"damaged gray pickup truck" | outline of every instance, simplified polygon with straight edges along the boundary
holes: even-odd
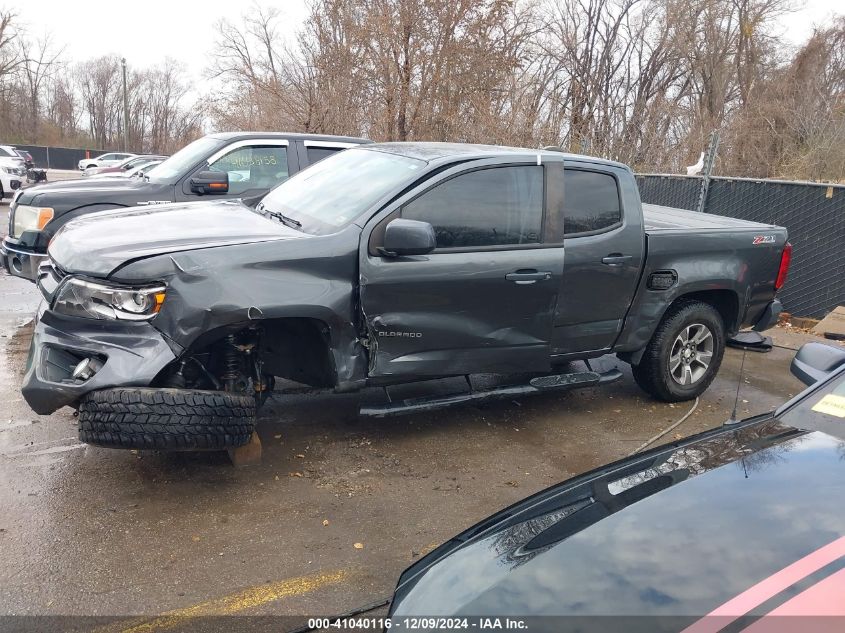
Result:
[[[68,223],[54,238],[37,280],[45,301],[38,315],[22,395],[36,412],[46,414],[66,405],[78,408],[80,440],[98,445],[128,448],[224,448],[245,444],[254,428],[256,409],[273,389],[275,376],[340,392],[443,377],[483,373],[535,375],[529,381],[495,389],[370,406],[365,413],[380,414],[427,409],[462,401],[602,384],[622,377],[621,371],[565,371],[567,361],[614,353],[632,365],[634,378],[646,392],[666,402],[695,398],[708,387],[720,366],[726,338],[743,327],[769,328],[781,310],[775,295],[786,279],[791,250],[784,228],[641,204],[632,171],[620,163],[551,151],[438,143],[389,143],[361,146],[323,160],[273,189],[254,209],[235,201],[184,203],[96,213]]]

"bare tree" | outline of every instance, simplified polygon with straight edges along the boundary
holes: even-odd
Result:
[[[154,68],[128,69],[129,145],[136,151],[172,151],[210,125],[219,129],[269,129],[370,136],[376,140],[449,140],[536,146],[553,144],[628,162],[639,170],[677,171],[696,160],[713,128],[723,130],[718,170],[735,175],[841,179],[845,169],[845,112],[842,107],[845,66],[845,28],[842,21],[816,32],[796,53],[775,36],[792,0],[310,0],[309,16],[294,35],[278,10],[255,7],[239,20],[222,20],[217,27],[214,55],[207,74],[214,86],[198,104],[184,68],[172,60]],[[13,13],[0,11],[0,135],[11,141],[66,143],[115,148],[123,136],[123,95],[119,59],[109,55],[69,65],[49,36],[33,40],[19,29]]]
[[[43,93],[48,82],[52,80],[59,68],[59,60],[63,53],[63,49],[54,47],[53,36],[48,33],[34,40],[18,38],[20,60],[19,72],[22,77],[27,99],[27,129],[29,137],[34,139],[38,137]]]

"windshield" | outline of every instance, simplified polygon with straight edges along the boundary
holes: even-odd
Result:
[[[223,145],[224,141],[210,137],[204,137],[191,143],[174,154],[169,158],[145,174],[150,180],[168,182],[178,178],[204,158],[208,157],[214,150]]]
[[[325,234],[334,232],[353,221],[382,197],[404,182],[415,177],[426,163],[420,160],[373,150],[355,148],[342,151],[315,164],[279,185],[265,196],[259,209],[271,213],[279,213],[300,223],[303,231],[316,234]]]
[[[822,387],[813,392],[779,417],[783,421],[792,426],[804,429],[821,431],[837,437],[845,439],[845,371],[840,371],[838,376]]]

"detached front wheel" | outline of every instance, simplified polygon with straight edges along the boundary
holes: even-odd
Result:
[[[649,343],[639,364],[632,369],[635,380],[642,389],[659,400],[674,402],[689,400],[701,395],[711,384],[721,364],[725,346],[724,324],[720,315],[711,305],[697,301],[684,301],[672,307],[664,317]]]
[[[123,387],[90,392],[81,402],[79,412],[79,437],[82,442],[110,448],[177,450],[225,449],[246,445],[256,425],[256,400],[250,396],[226,392],[159,388]]]

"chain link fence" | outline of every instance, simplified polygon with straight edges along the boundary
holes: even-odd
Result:
[[[707,213],[784,226],[789,230],[789,240],[794,246],[792,263],[787,283],[780,293],[785,309],[796,316],[820,318],[839,305],[845,305],[845,186],[786,181],[712,177],[704,208]],[[702,177],[642,174],[636,176],[643,202],[696,210]]]

